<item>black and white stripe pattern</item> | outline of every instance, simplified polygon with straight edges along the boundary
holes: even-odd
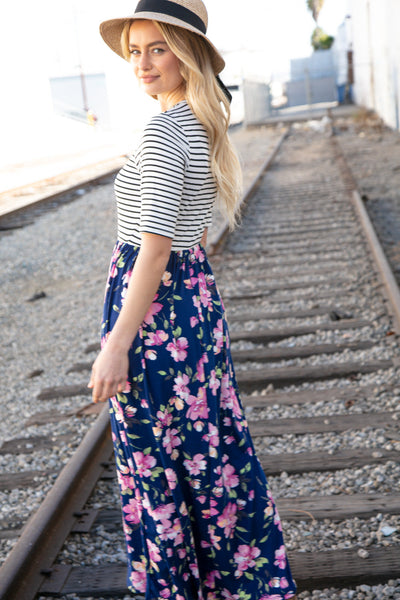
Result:
[[[194,116],[186,102],[181,102],[171,109],[154,117],[146,128],[137,151],[119,173],[115,182],[118,213],[118,240],[140,246],[142,232],[158,234],[172,239],[172,251],[180,250],[189,248],[200,242],[205,228],[211,224],[212,209],[216,195],[216,185],[210,169],[209,144],[206,132],[202,124]]]

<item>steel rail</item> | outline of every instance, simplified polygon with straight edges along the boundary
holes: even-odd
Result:
[[[73,456],[62,470],[54,484],[37,511],[28,520],[19,539],[0,570],[0,600],[33,600],[43,582],[51,573],[51,567],[77,517],[76,512],[82,509],[82,498],[88,498],[104,469],[104,463],[108,461],[112,452],[112,444],[109,432],[109,412],[107,403],[94,424],[88,431]]]
[[[378,271],[378,275],[383,285],[383,290],[388,302],[388,309],[393,319],[393,328],[398,336],[400,333],[400,289],[388,260],[385,254],[367,210],[362,199],[352,172],[336,137],[332,135],[331,140],[338,159],[339,158],[345,179],[351,184],[351,201],[361,224]]]

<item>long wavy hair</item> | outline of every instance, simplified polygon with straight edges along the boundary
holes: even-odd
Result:
[[[154,21],[155,26],[160,30],[167,44],[180,62],[180,70],[185,83],[185,98],[193,113],[206,129],[209,138],[211,170],[217,186],[218,194],[218,206],[227,219],[231,230],[238,223],[240,202],[242,194],[242,174],[239,160],[228,134],[228,129],[230,121],[230,104],[225,94],[216,80],[206,42],[199,36],[192,32],[177,26]],[[129,32],[132,21],[126,23],[121,36],[121,44],[124,56],[128,60],[132,59],[129,50]]]

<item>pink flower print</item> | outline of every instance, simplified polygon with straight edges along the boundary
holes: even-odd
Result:
[[[138,571],[136,570],[131,573],[130,578],[131,583],[134,590],[145,594],[147,585],[146,584],[146,571]]]
[[[172,529],[172,538],[170,538],[174,540],[174,546],[179,546],[183,544],[184,540],[184,536],[181,525],[179,519],[180,518],[175,518],[174,523]]]
[[[217,523],[218,526],[224,529],[224,534],[227,539],[233,537],[234,531],[236,525],[237,519],[236,512],[237,514],[237,505],[230,502],[224,509],[222,513],[218,518]]]
[[[125,413],[127,417],[128,418],[133,418],[135,415],[137,411],[137,407],[132,406],[128,405],[129,406],[125,406]]]
[[[157,462],[155,458],[149,454],[147,455],[143,454],[143,453],[139,451],[132,453],[136,464],[136,468],[137,474],[141,477],[151,477],[151,469],[155,466]]]
[[[140,494],[136,488],[134,498],[130,498],[129,504],[124,506],[123,510],[126,514],[126,519],[128,522],[136,524],[140,522],[142,514],[142,504]]]
[[[156,521],[169,520],[171,516],[175,511],[175,506],[172,502],[167,504],[161,504],[158,506],[153,510],[148,510],[151,515]]]
[[[125,417],[123,409],[119,402],[116,399],[116,397],[112,397],[111,400],[112,405],[116,420],[121,423],[123,423],[125,419]]]
[[[226,373],[222,375],[221,382],[221,404],[222,408],[227,409],[225,408],[230,408],[227,404],[230,398],[230,392],[229,375]]]
[[[113,264],[110,269],[109,276],[110,278],[114,278],[116,277],[118,273],[118,269],[116,265],[117,264]]]
[[[159,568],[157,564],[157,563],[161,561],[160,550],[158,546],[153,542],[149,539],[146,540],[146,541],[149,553],[150,563],[155,570],[159,572]]]
[[[179,432],[176,428],[172,429],[168,428],[164,433],[163,442],[162,442],[165,449],[168,454],[171,454],[174,448],[175,448],[181,444],[181,440],[179,437]]]
[[[218,390],[221,384],[220,380],[217,377],[215,370],[212,370],[210,376],[209,382],[209,386],[212,391],[212,395],[216,396]]]
[[[213,547],[219,550],[222,548],[219,544],[220,539],[221,541],[221,537],[216,535],[215,532],[215,526],[210,525],[208,526],[208,530],[209,538],[210,542],[209,542],[205,540],[201,540],[201,547],[206,548]]]
[[[209,456],[215,458],[219,455],[217,449],[219,445],[219,435],[218,428],[214,425],[208,422],[208,433],[204,434],[201,438],[209,443]]]
[[[217,427],[211,423],[208,423],[208,433],[204,434],[202,437],[203,440],[208,441],[208,442],[211,446],[215,448],[219,446],[219,432]]]
[[[281,544],[281,547],[275,551],[275,558],[274,565],[278,566],[278,568],[283,569],[285,569],[286,565],[286,555],[285,546]]]
[[[239,600],[240,596],[237,594],[233,594],[228,590],[225,588],[221,593],[224,600]]]
[[[198,453],[194,455],[192,460],[188,459],[184,460],[183,463],[189,474],[195,476],[199,474],[206,469],[206,462],[203,454]]]
[[[264,510],[264,514],[267,518],[273,515],[274,511],[274,507],[272,503],[273,502],[268,502],[268,503],[265,509]]]
[[[144,318],[144,322],[148,325],[152,325],[154,322],[154,316],[158,314],[163,307],[163,305],[159,303],[155,302],[154,301],[151,305]]]
[[[199,322],[198,318],[193,316],[193,317],[190,318],[190,324],[191,328],[194,328]]]
[[[280,517],[278,512],[276,508],[275,509],[274,520],[274,524],[276,525],[279,531],[282,531],[282,525]]]
[[[165,589],[160,592],[161,597],[166,599],[170,597],[171,595],[171,591],[169,589]]]
[[[208,519],[212,516],[215,516],[219,514],[219,512],[215,507],[217,506],[217,502],[214,498],[210,498],[210,507],[211,508],[202,510],[203,518]]]
[[[209,408],[207,405],[207,400],[206,393],[204,388],[200,388],[197,397],[190,395],[186,401],[189,406],[189,408],[186,413],[186,416],[192,420],[195,421],[199,419],[207,419],[209,415]]]
[[[189,397],[189,388],[186,386],[189,382],[189,377],[185,374],[181,375],[178,375],[174,380],[175,384],[173,387],[174,390],[179,397],[185,400]]]
[[[162,541],[165,541],[171,538],[171,534],[170,532],[171,526],[172,524],[170,520],[164,519],[157,524],[156,529],[159,536]]]
[[[121,489],[121,493],[128,489],[133,489],[135,488],[135,484],[133,478],[129,475],[124,475],[117,471],[117,475],[118,481]]]
[[[191,479],[189,483],[190,483],[190,486],[194,489],[200,489],[201,485],[201,481],[198,479]]]
[[[121,291],[121,306],[123,306],[125,302],[126,297],[128,289],[127,287],[123,287]]]
[[[199,432],[203,431],[204,427],[204,422],[200,421],[196,421],[193,426],[196,431]]]
[[[209,310],[212,310],[211,294],[207,286],[207,281],[204,274],[203,273],[199,273],[198,277],[198,281],[200,296],[200,301],[203,307],[205,308],[209,307]]]
[[[127,287],[129,285],[130,277],[131,279],[132,270],[128,270],[130,271],[125,272],[122,278],[123,285]]]
[[[199,501],[202,504],[204,504],[206,500],[207,499],[205,495],[201,495],[196,498],[198,502]]]
[[[130,534],[132,533],[132,529],[127,523],[124,518],[123,523],[123,531],[127,540],[131,540]]]
[[[198,245],[196,246],[195,246],[194,250],[193,250],[195,258],[201,263],[203,263],[205,259],[205,255],[200,246]]]
[[[186,516],[188,515],[188,511],[186,503],[183,500],[179,508],[179,512],[182,516]]]
[[[177,460],[179,456],[179,452],[175,447],[172,452],[170,456],[173,461]]]
[[[167,271],[165,271],[162,277],[162,282],[164,286],[169,287],[171,286],[172,282],[171,273]]]
[[[276,588],[280,587],[280,578],[278,577],[273,577],[269,582],[269,586],[273,588]]]
[[[159,346],[163,344],[167,340],[169,336],[168,335],[165,331],[161,330],[157,330],[156,332],[150,332],[149,331],[148,336],[145,340],[145,345],[150,346]]]
[[[153,350],[147,350],[145,353],[145,358],[149,360],[156,360],[157,358],[157,352]]]
[[[199,577],[199,571],[197,563],[191,563],[190,562],[189,567],[194,577],[198,579]]]
[[[193,303],[196,309],[197,307],[198,311],[198,317],[200,322],[204,322],[204,318],[201,310],[201,306],[200,297],[198,296],[193,296]]]
[[[204,364],[208,363],[208,357],[207,353],[204,353],[197,363],[197,380],[200,382],[205,382],[205,377]]]
[[[213,329],[213,333],[215,341],[214,348],[214,354],[219,354],[223,345],[224,332],[223,331],[223,323],[221,318],[217,322],[217,327]]]
[[[159,421],[163,427],[168,427],[172,422],[173,418],[172,414],[165,411],[157,411],[157,415],[156,415]]]
[[[175,407],[178,410],[182,410],[184,407],[184,401],[180,398],[176,396],[171,398],[170,397],[169,404]]]
[[[221,575],[219,571],[215,570],[210,572],[206,575],[205,585],[211,589],[215,589],[215,582],[216,578],[221,579]]]
[[[179,362],[185,360],[187,356],[188,341],[185,337],[181,337],[174,340],[167,345],[167,349],[170,353],[175,362]]]
[[[194,280],[194,284],[193,285],[192,278],[189,278],[184,280],[185,288],[190,290],[193,289],[194,285],[196,282],[196,280]]]
[[[242,412],[236,393],[235,388],[230,383],[228,374],[224,374],[221,379],[221,408],[226,409],[232,410],[235,417],[242,420],[243,416]]]
[[[177,476],[174,470],[170,468],[166,468],[165,471],[165,475],[168,482],[169,488],[172,490],[176,488],[177,482]]]
[[[256,564],[255,560],[261,553],[260,549],[252,546],[243,544],[238,546],[238,551],[234,555],[234,560],[237,565],[237,569],[235,572],[235,576],[238,577],[242,576],[243,572],[250,568],[253,568]]]
[[[226,464],[222,469],[222,484],[228,492],[239,484],[239,477],[236,473],[234,468],[231,464]],[[220,483],[216,481],[217,485]]]
[[[284,577],[282,577],[280,581],[280,587],[283,589],[287,589],[285,588],[289,587],[289,583],[287,579]]]

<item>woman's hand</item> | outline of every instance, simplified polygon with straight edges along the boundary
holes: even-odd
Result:
[[[110,397],[114,396],[118,393],[124,392],[127,384],[128,368],[129,364],[127,351],[114,348],[108,342],[101,351],[93,364],[90,381],[88,387],[92,389],[92,398],[94,403],[107,401]]]

